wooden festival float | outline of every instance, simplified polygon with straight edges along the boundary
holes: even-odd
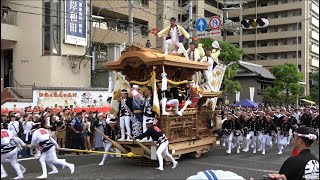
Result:
[[[161,81],[161,74],[164,66],[167,74],[168,82],[168,86],[185,86],[196,72],[207,70],[208,64],[198,62],[190,61],[183,57],[171,54],[165,55],[160,51],[151,49],[143,48],[132,45],[125,50],[117,61],[106,63],[105,68],[116,73],[116,79],[110,111],[112,113],[117,113],[118,101],[120,97],[120,93],[123,88],[130,90],[133,84],[139,84],[143,93],[143,87],[152,84],[152,77],[154,74],[158,88]],[[170,143],[169,147],[169,151],[177,160],[184,154],[190,154],[197,158],[203,153],[207,152],[212,148],[216,146],[216,138],[212,133],[217,124],[216,119],[218,112],[214,110],[216,99],[222,93],[219,91],[225,70],[225,68],[218,65],[214,74],[214,82],[212,82],[218,91],[210,92],[203,92],[201,98],[192,104],[183,112],[183,116],[177,116],[173,108],[167,110],[170,114],[165,116],[161,115],[157,119],[157,124],[167,137]],[[116,148],[121,146],[124,148],[117,148],[117,152],[125,153],[130,152],[151,160],[156,160],[156,145],[152,142],[145,142],[141,143],[136,141],[117,141]],[[213,127],[209,127],[209,123],[213,123]]]

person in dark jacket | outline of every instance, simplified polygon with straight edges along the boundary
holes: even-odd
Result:
[[[128,97],[128,91],[125,89],[124,88],[121,92],[121,97],[119,105],[119,109],[118,116],[120,120],[120,121],[121,139],[120,137],[119,141],[124,141],[125,139],[125,135],[126,133],[130,135],[131,135],[131,116],[133,115],[132,102],[132,98]],[[130,141],[129,135],[127,138],[127,141]]]
[[[225,128],[227,129],[228,133],[227,139],[228,145],[228,149],[226,152],[227,154],[231,154],[231,149],[235,147],[237,147],[237,153],[240,153],[240,138],[242,129],[242,125],[239,121],[237,116],[234,113],[230,112],[229,113],[228,118],[228,122]],[[232,143],[233,140],[235,140],[235,143]]]
[[[106,120],[108,124],[106,126],[104,130],[104,134],[110,138],[111,139],[115,141],[118,139],[119,131],[119,129],[117,125],[116,124],[116,118],[115,120],[114,116],[110,115]],[[105,137],[102,137],[103,144],[104,146],[104,150],[105,152],[109,152],[112,145],[112,143],[108,141]],[[103,166],[108,155],[109,154],[104,154],[103,157],[102,161],[100,162],[99,166]]]
[[[165,135],[164,135],[158,127],[153,125],[153,118],[152,120],[151,118],[146,120],[147,131],[140,135],[132,138],[134,139],[132,140],[138,139],[142,139],[146,137],[151,137],[158,147],[156,153],[158,158],[159,164],[158,170],[163,171],[163,158],[162,154],[170,159],[172,163],[173,164],[172,169],[176,168],[178,162],[174,160],[174,158],[169,154],[168,150],[169,142]]]
[[[313,128],[304,127],[300,127],[296,129],[295,136],[293,142],[295,146],[300,152],[298,155],[290,157],[285,161],[280,170],[278,174],[268,174],[269,178],[274,179],[291,180],[314,179],[319,179],[319,160],[316,156],[311,153],[311,147],[313,143],[317,138],[317,134]]]
[[[265,121],[261,124],[263,129],[262,147],[262,152],[263,156],[265,154],[265,150],[266,146],[272,146],[272,138],[276,133],[277,135],[278,131],[272,120],[272,117],[268,115],[266,118],[266,121]]]
[[[283,148],[288,144],[288,138],[290,134],[290,129],[293,132],[295,128],[294,127],[289,121],[289,117],[286,115],[284,115],[282,119],[282,121],[279,126],[278,143],[278,147],[279,151],[278,154],[281,155],[282,153]]]
[[[257,143],[259,135],[259,131],[261,130],[261,126],[259,121],[257,120],[257,116],[254,114],[250,117],[249,122],[248,129],[248,133],[245,138],[246,138],[247,143],[246,144],[246,148],[245,146],[244,152],[248,152],[249,151],[249,147],[252,142],[253,148],[253,153],[255,154],[257,150]]]

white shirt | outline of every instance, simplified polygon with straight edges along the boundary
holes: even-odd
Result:
[[[210,64],[208,68],[208,71],[212,71],[213,69],[213,65],[214,61],[212,57],[208,57],[207,59],[207,63],[209,63]]]
[[[298,124],[300,124],[300,117],[301,113],[298,111],[296,112],[294,112],[293,115],[297,121]]]
[[[19,128],[19,122],[17,121],[10,121],[10,123],[8,125],[8,130],[12,132],[12,133],[16,138],[18,136]]]
[[[179,41],[178,35],[178,31],[177,27],[173,27],[175,28],[170,28],[170,32],[171,40],[174,42]]]
[[[50,117],[47,117],[46,122],[48,127],[49,125],[50,127]]]
[[[36,130],[35,130],[32,135],[31,145],[39,145],[40,142],[50,139],[51,142],[57,147],[59,147],[55,140],[52,138],[51,138],[49,133],[48,130],[44,129],[45,128],[41,128]]]
[[[25,145],[25,143],[19,138],[14,136],[10,130],[2,129],[1,130],[1,145],[5,145],[9,144],[11,140],[14,140],[17,146],[18,145]]]
[[[198,49],[195,48],[193,52],[192,50],[191,52],[190,47],[187,51],[188,56],[189,54],[189,59],[192,61],[199,61],[200,59],[200,57]]]
[[[28,121],[24,123],[23,124],[24,134],[26,134],[26,135],[30,133],[28,132],[30,132],[32,128],[35,124],[33,121]]]

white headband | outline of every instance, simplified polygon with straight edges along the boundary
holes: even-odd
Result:
[[[302,134],[294,132],[294,134],[295,134],[300,137],[305,137],[311,140],[316,140],[317,138],[317,136],[313,134]]]

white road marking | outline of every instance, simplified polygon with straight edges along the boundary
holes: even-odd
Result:
[[[29,158],[25,158],[17,159],[18,163],[20,161],[25,161],[30,160],[39,159],[41,157],[31,157]]]
[[[278,171],[272,170],[259,169],[253,168],[238,167],[238,166],[225,165],[212,163],[198,162],[191,162],[194,164],[205,165],[220,166],[218,167],[232,168],[245,170],[252,171],[256,171],[268,173],[278,173]]]

